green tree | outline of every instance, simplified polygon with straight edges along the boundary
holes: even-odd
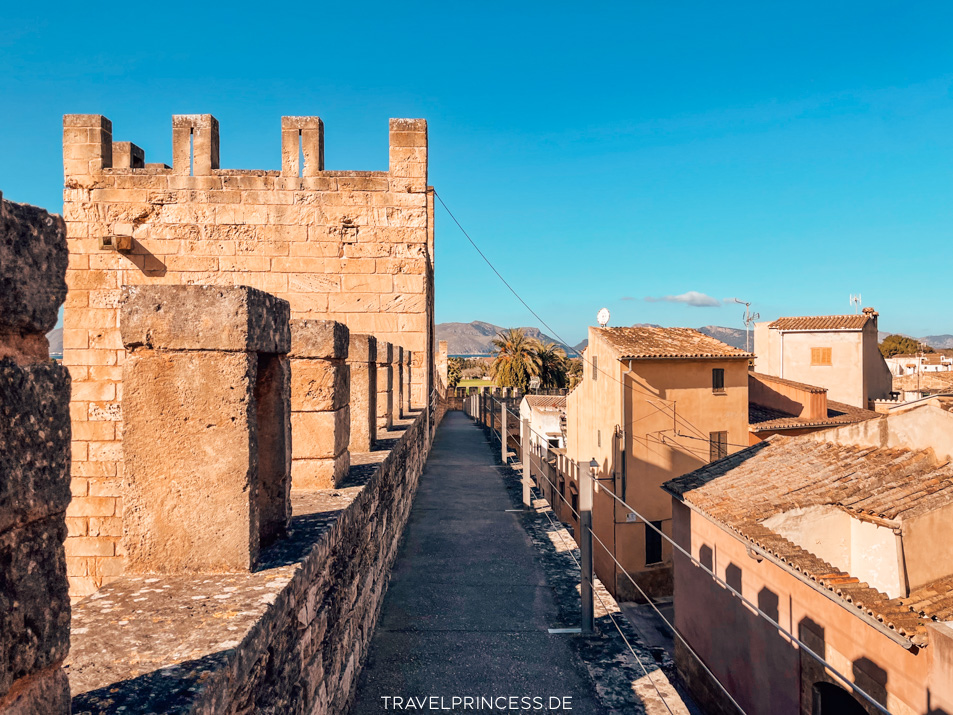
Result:
[[[537,356],[539,361],[539,375],[542,388],[565,388],[567,384],[567,359],[564,351],[551,342],[537,342],[536,347]]]
[[[568,388],[573,389],[580,382],[582,381],[583,375],[583,369],[582,360],[579,358],[567,358],[567,374]]]
[[[540,364],[536,341],[527,338],[522,329],[508,329],[502,331],[492,340],[493,350],[493,358],[491,373],[497,386],[518,388],[524,392],[528,390],[530,378],[540,374]]]
[[[458,358],[450,358],[448,362],[448,388],[456,388],[460,381],[462,374],[462,369],[464,361]]]
[[[902,335],[894,334],[885,338],[880,345],[880,351],[884,357],[891,357],[897,355],[906,355],[915,354],[920,351],[925,352],[934,352],[933,348],[916,340]]]

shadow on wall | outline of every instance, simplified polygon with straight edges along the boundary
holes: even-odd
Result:
[[[194,660],[185,661],[174,666],[156,670],[123,682],[120,689],[115,684],[77,695],[72,699],[72,711],[77,712],[123,712],[147,712],[162,713],[185,712],[196,702],[196,692],[210,672],[220,672],[226,665],[229,653],[236,654],[234,650],[213,653]]]
[[[829,675],[823,666],[810,656],[802,653],[801,658],[801,692],[812,715],[880,715],[880,711]],[[877,663],[864,656],[853,662],[851,676],[856,686],[868,694],[883,707],[887,708],[887,692],[888,672]],[[826,658],[826,640],[824,627],[805,616],[799,623],[799,637],[812,651]],[[934,711],[937,715],[946,714],[940,710]]]

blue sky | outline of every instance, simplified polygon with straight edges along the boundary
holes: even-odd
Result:
[[[881,328],[915,335],[953,333],[953,315],[945,286],[953,232],[953,5],[946,3],[619,3],[580,12],[578,3],[343,3],[284,5],[234,2],[223,8],[126,4],[119,10],[77,4],[8,6],[0,31],[0,187],[6,198],[61,210],[61,114],[101,113],[114,120],[114,138],[143,145],[148,161],[169,161],[172,113],[214,113],[220,121],[223,167],[278,169],[280,115],[316,114],[325,120],[327,169],[386,169],[388,117],[425,117],[430,121],[431,181],[468,231],[521,294],[563,338],[575,344],[602,305],[612,310],[612,324],[740,325],[741,307],[720,302],[739,295],[766,319],[785,314],[850,312],[849,295],[856,292],[881,312]],[[437,223],[437,320],[525,325],[536,322],[497,280],[438,206]],[[693,291],[715,299],[718,305],[701,307],[670,299]]]

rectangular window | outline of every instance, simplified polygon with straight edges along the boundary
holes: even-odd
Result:
[[[656,531],[647,525],[645,526],[645,560],[646,564],[654,564],[662,562],[662,536]],[[657,529],[661,530],[662,526],[662,521],[652,521],[651,525]]]
[[[570,505],[572,513],[570,518],[575,518],[575,515],[578,514],[578,496],[574,491],[570,495]]]
[[[714,462],[727,456],[727,431],[710,432],[710,462]]]
[[[724,372],[724,368],[714,368],[712,371],[712,388],[713,392],[718,393],[725,391]]]
[[[598,359],[596,355],[593,354],[591,364],[592,377],[593,381],[597,380],[598,374]]]
[[[811,366],[832,366],[832,348],[828,347],[811,347]]]
[[[601,448],[601,430],[597,430],[597,447]]]

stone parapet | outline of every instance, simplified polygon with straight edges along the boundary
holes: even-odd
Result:
[[[120,327],[128,353],[122,367],[123,399],[123,454],[125,466],[123,544],[130,573],[200,573],[249,570],[256,565],[261,548],[284,534],[290,514],[290,372],[286,353],[291,344],[287,302],[246,287],[212,288],[205,286],[143,286],[124,289]]]
[[[377,414],[377,427],[378,431],[390,429],[393,424],[394,414],[394,347],[390,342],[378,340],[377,345],[377,398],[376,402]]]
[[[70,502],[70,435],[69,412],[70,380],[66,369],[49,359],[46,332],[54,327],[58,309],[64,298],[67,252],[63,220],[39,208],[4,201],[0,195],[0,715],[69,713],[69,684],[61,666],[69,648],[70,607],[67,588],[66,556],[63,544],[67,534],[65,513]]]
[[[294,715],[347,712],[378,616],[389,574],[429,448],[424,415],[398,424],[394,449],[358,455],[350,470],[346,489],[293,491],[294,513],[290,535],[262,552],[259,568],[252,573],[193,576],[124,576],[74,607],[73,645],[69,662],[74,711],[107,714],[128,712],[199,713],[210,712],[267,712]]]
[[[291,367],[292,487],[296,489],[334,488],[349,472],[350,412],[350,383],[346,361],[349,347],[349,332],[346,326],[338,322],[301,319],[292,321],[291,336]]]
[[[347,362],[350,384],[350,392],[351,424],[349,449],[351,453],[368,452],[372,450],[377,437],[377,339],[369,335],[350,333],[349,350]]]
[[[127,286],[122,289],[120,330],[122,342],[126,349],[148,348],[156,350],[206,350],[232,352],[288,353],[291,347],[290,308],[286,301],[256,289],[243,286],[227,287],[200,285],[157,285],[153,286]]]

